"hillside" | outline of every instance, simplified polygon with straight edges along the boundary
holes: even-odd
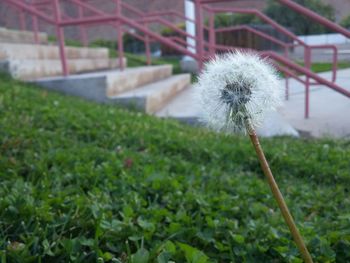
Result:
[[[261,172],[250,143],[246,137],[217,134],[204,129],[188,127],[173,121],[166,121],[115,107],[96,104],[42,90],[33,86],[14,81],[1,74],[0,83],[0,255],[2,262],[166,262],[170,261],[181,262],[302,262],[286,228]],[[316,262],[350,262],[350,201],[349,194],[350,176],[349,172],[350,142],[338,140],[307,140],[282,137],[262,140],[268,159],[295,218]]]

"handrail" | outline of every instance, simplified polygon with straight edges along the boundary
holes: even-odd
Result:
[[[67,26],[74,26],[82,24],[97,23],[102,23],[112,21],[118,21],[118,20],[127,25],[139,30],[153,38],[175,49],[176,49],[184,54],[194,58],[195,59],[200,59],[197,55],[187,50],[187,49],[177,45],[158,34],[145,27],[137,22],[122,15],[105,15],[101,16],[89,17],[78,19],[68,19],[57,24],[62,27]]]
[[[274,52],[268,51],[264,51],[259,53],[264,57],[272,58],[273,59],[280,63],[282,63],[295,70],[305,75],[305,76],[309,77],[326,86],[349,98],[350,98],[350,91],[346,90],[347,89],[342,88],[336,84],[321,77],[315,73],[283,57]]]
[[[157,21],[158,22],[170,28],[178,33],[183,35],[184,36],[189,38],[196,39],[196,37],[177,27],[173,24],[159,17],[142,17],[144,18],[136,19],[136,21],[137,21],[145,23],[149,23]]]
[[[278,0],[281,4],[285,5],[291,9],[292,9],[297,12],[308,17],[326,27],[347,37],[348,38],[350,38],[350,31],[339,25],[323,17],[311,10],[306,8],[299,4],[290,0]]]
[[[37,16],[38,17],[51,24],[55,24],[55,20],[50,17],[46,15],[41,12],[37,11],[36,9],[32,7],[27,4],[24,3],[16,0],[5,0],[9,3],[18,8],[28,12]]]
[[[260,11],[255,9],[245,8],[215,8],[207,6],[204,6],[204,9],[210,12],[217,13],[223,13],[228,12],[244,14],[250,14],[255,15],[261,19],[265,22],[269,24],[273,27],[278,31],[282,33],[291,38],[298,43],[303,46],[307,46],[307,44],[296,36],[296,35],[291,32],[284,27],[267,16]]]
[[[305,84],[306,90],[306,118],[308,115],[308,108],[309,86],[315,83],[310,83],[309,79],[313,79],[318,83],[325,85],[334,90],[350,98],[349,92],[335,84],[337,64],[337,47],[333,45],[309,45],[300,39],[294,34],[258,10],[247,8],[228,8],[208,6],[207,3],[213,3],[224,2],[222,0],[193,0],[196,8],[196,21],[185,16],[173,10],[167,11],[158,11],[149,13],[145,13],[130,5],[120,0],[113,0],[116,5],[116,10],[111,14],[103,11],[86,1],[78,0],[68,0],[79,8],[79,18],[67,18],[63,12],[61,17],[60,12],[59,0],[40,0],[29,3],[21,0],[2,0],[16,8],[21,12],[26,12],[32,15],[33,19],[40,19],[56,26],[60,48],[62,65],[63,69],[68,68],[65,60],[63,28],[67,26],[80,26],[82,30],[87,25],[106,23],[113,26],[120,32],[129,33],[135,37],[141,39],[146,44],[147,62],[150,63],[150,45],[151,41],[158,41],[178,51],[183,54],[191,57],[198,61],[200,66],[208,58],[214,54],[216,50],[227,51],[235,48],[216,44],[216,33],[219,32],[238,30],[246,30],[266,39],[285,48],[285,53],[288,57],[288,48],[297,45],[286,43],[265,33],[245,25],[233,27],[217,29],[214,28],[214,19],[215,14],[225,12],[251,14],[256,16],[266,23],[271,25],[274,29],[293,39],[296,43],[304,48],[305,52],[305,67],[300,66],[274,52],[270,51],[260,52],[264,56],[268,56],[277,62],[276,67],[289,76]],[[320,48],[333,50],[332,81],[325,80],[311,71],[311,50]],[[328,27],[348,37],[350,36],[350,32],[328,20],[321,17],[315,13],[297,4],[290,0],[279,0],[279,2],[302,14],[310,15],[311,18]],[[174,16],[195,23],[197,27],[197,34],[194,36],[175,26],[164,18],[166,16]],[[181,36],[165,37],[149,28],[147,24],[156,22],[171,28]],[[209,27],[205,25],[202,20],[202,10],[208,11],[210,15],[210,20]],[[43,11],[38,10],[49,4],[52,9],[55,19]],[[189,49],[195,47],[185,41],[184,37],[196,40],[196,54]],[[137,18],[133,19],[122,13],[123,8],[135,14]],[[118,51],[122,51],[122,39],[118,33]],[[205,41],[203,34],[206,29],[209,33],[209,42]],[[294,70],[306,76],[306,80],[303,80],[294,73]],[[84,17],[84,10],[89,10],[93,15]],[[134,28],[136,32],[129,32],[126,28]],[[63,73],[68,74],[67,69]],[[226,2],[233,0],[226,0]]]

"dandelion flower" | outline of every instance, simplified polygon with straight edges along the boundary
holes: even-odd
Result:
[[[306,263],[313,263],[312,259],[293,219],[271,171],[256,133],[255,129],[261,122],[267,112],[275,109],[281,104],[282,98],[282,91],[278,83],[277,75],[274,69],[267,61],[252,53],[233,52],[225,55],[216,57],[206,65],[204,72],[200,75],[198,83],[196,87],[198,96],[198,101],[203,114],[202,119],[210,126],[218,130],[238,132],[247,131],[257,154],[260,164],[270,186],[273,195],[277,202],[285,221],[288,226],[296,244],[300,251],[303,258]]]
[[[245,120],[248,118],[254,128],[258,127],[262,122],[266,113],[281,105],[282,99],[282,92],[276,72],[269,62],[253,53],[244,53],[236,51],[225,55],[217,56],[205,65],[203,73],[199,76],[199,80],[196,86],[197,102],[202,115],[200,119],[210,127],[220,131],[237,132],[245,131]]]

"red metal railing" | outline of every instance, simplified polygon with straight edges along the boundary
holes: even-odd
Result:
[[[32,18],[32,27],[37,44],[39,40],[38,35],[39,30],[38,21],[43,21],[56,27],[56,36],[57,36],[64,75],[69,75],[65,53],[65,44],[64,28],[68,26],[78,26],[81,41],[84,45],[88,44],[86,28],[97,24],[113,26],[118,33],[118,53],[119,65],[122,70],[124,52],[122,34],[129,34],[139,39],[145,43],[146,50],[147,64],[151,64],[150,43],[156,41],[168,46],[183,54],[191,57],[198,61],[200,69],[204,62],[218,51],[232,51],[233,47],[218,45],[216,41],[216,33],[226,31],[246,30],[251,33],[281,46],[284,50],[285,58],[272,51],[261,52],[262,56],[267,56],[276,61],[276,65],[286,76],[286,98],[288,98],[288,79],[291,77],[305,84],[305,117],[309,118],[309,90],[311,84],[322,84],[350,98],[350,92],[335,85],[337,65],[337,47],[332,45],[308,45],[291,32],[258,10],[245,8],[211,7],[210,3],[229,2],[220,0],[193,0],[196,12],[196,19],[194,20],[188,18],[179,12],[173,11],[145,13],[121,0],[110,0],[116,8],[110,12],[105,12],[89,2],[80,0],[66,0],[65,4],[69,3],[72,7],[78,9],[76,17],[70,17],[62,11],[60,0],[33,0],[29,2],[21,0],[2,0],[6,3],[15,8],[18,12],[21,29],[25,29],[24,14],[29,14]],[[261,20],[270,25],[277,31],[285,35],[294,41],[294,44],[286,43],[272,36],[245,25],[244,26],[214,29],[215,14],[226,12],[256,15]],[[313,49],[332,49],[333,53],[332,81],[325,80],[311,71],[311,54]],[[287,6],[293,10],[309,17],[319,23],[345,36],[350,37],[349,31],[290,0],[277,0],[282,4]],[[170,23],[166,18],[170,16],[196,24],[196,37]],[[289,47],[303,46],[304,50],[304,67],[292,62],[288,57]],[[174,37],[165,37],[151,30],[149,25],[154,23],[168,27],[174,30],[180,36]],[[195,48],[186,42],[186,38],[193,39],[196,43],[196,52],[189,51],[189,47]],[[203,19],[205,11],[209,19],[209,26],[205,25]],[[209,41],[204,40],[204,31],[208,31]],[[301,79],[295,72],[306,75],[306,79]],[[125,12],[133,13],[135,16],[126,16]]]

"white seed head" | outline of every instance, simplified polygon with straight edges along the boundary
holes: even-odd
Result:
[[[271,64],[254,53],[245,53],[236,51],[221,56],[217,56],[205,65],[203,72],[199,77],[198,82],[195,87],[197,103],[202,116],[201,119],[210,127],[220,131],[231,132],[245,132],[245,123],[248,119],[250,123],[254,128],[260,125],[263,120],[266,113],[273,110],[282,103],[282,90],[280,86],[276,71]]]

